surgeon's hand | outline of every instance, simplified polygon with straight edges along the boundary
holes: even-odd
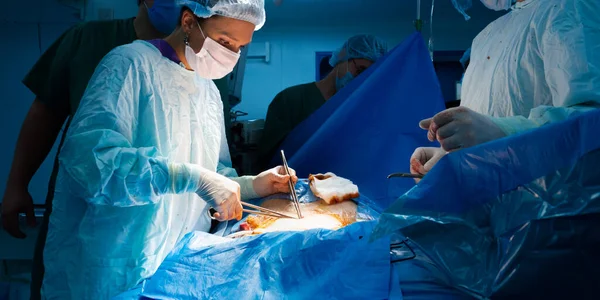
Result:
[[[506,136],[503,130],[496,125],[489,117],[475,112],[465,107],[455,107],[443,111],[437,114],[432,118],[422,120],[418,125],[423,129],[428,130],[428,139],[431,141],[438,140],[445,151],[452,151],[470,147],[490,141],[501,138]]]
[[[283,166],[280,166],[267,170],[257,175],[253,181],[253,186],[255,193],[261,197],[266,197],[274,194],[281,193],[289,193],[290,191],[288,183],[290,179],[290,176],[286,174],[285,168]],[[294,185],[298,179],[295,170],[290,168],[290,172]]]
[[[433,167],[447,152],[441,148],[433,147],[420,147],[415,150],[411,157],[410,162],[410,170],[411,174],[424,175],[428,173]],[[418,183],[421,179],[415,177],[415,182]]]
[[[25,213],[28,225],[34,227],[36,223],[33,200],[26,187],[21,187],[9,184],[6,188],[4,196],[1,204],[2,212],[1,211],[2,219],[2,226],[11,236],[22,239],[27,236],[19,229],[19,213]]]
[[[202,175],[200,182],[200,188],[195,192],[213,208],[217,211],[213,216],[216,220],[223,221],[234,219],[241,220],[242,216],[242,211],[240,187],[238,183],[226,177],[214,172],[207,172]]]

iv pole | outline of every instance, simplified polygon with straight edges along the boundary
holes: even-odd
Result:
[[[417,0],[417,16],[415,21],[414,22],[415,27],[418,32],[422,32],[423,22],[421,19],[421,0]]]

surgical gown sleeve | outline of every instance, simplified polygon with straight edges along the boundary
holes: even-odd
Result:
[[[219,162],[217,168],[217,173],[227,177],[237,177],[238,175],[236,170],[232,167],[232,163],[228,145],[228,142],[226,138],[225,123],[223,123],[221,127],[221,137],[222,135],[219,153]]]
[[[253,185],[253,181],[256,176],[244,176],[238,177],[237,171],[232,167],[231,157],[229,151],[228,142],[226,138],[225,125],[228,122],[223,122],[221,129],[221,136],[222,136],[220,148],[219,158],[219,162],[217,168],[217,173],[227,177],[236,182],[240,185],[240,192],[242,200],[254,199],[259,197],[254,190]]]
[[[546,6],[546,17],[541,24],[534,24],[539,30],[536,42],[540,45],[540,54],[543,59],[543,75],[551,91],[553,106],[540,106],[531,110],[529,118],[519,116],[499,118],[492,118],[494,122],[508,134],[512,134],[541,126],[550,123],[564,120],[576,114],[595,109],[600,108],[600,0],[565,0],[553,5]]]
[[[66,179],[69,183],[69,192],[91,204],[127,207],[159,202],[162,194],[194,192],[199,188],[199,180],[203,173],[209,171],[197,165],[170,161],[153,145],[142,147],[132,146],[134,140],[142,144],[144,139],[155,134],[154,128],[138,127],[137,117],[145,110],[151,109],[151,97],[144,98],[143,90],[151,85],[140,59],[120,46],[107,55],[98,66],[89,84],[69,130],[59,157],[60,166],[66,173]]]

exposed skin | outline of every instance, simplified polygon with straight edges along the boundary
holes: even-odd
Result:
[[[342,78],[347,71],[351,73],[356,77],[364,71],[374,63],[367,59],[357,58],[359,59],[353,59],[337,64],[335,68],[324,78],[316,83],[318,88],[325,99],[328,100],[336,94],[336,78]]]
[[[12,237],[24,239],[26,235],[19,229],[19,214],[24,213],[29,226],[34,227],[36,224],[33,199],[28,191],[28,185],[35,174],[50,152],[69,114],[53,110],[36,97],[27,114],[21,128],[16,145],[13,159],[2,202],[2,226]],[[165,37],[159,32],[152,26],[149,20],[146,7],[152,7],[154,0],[146,0],[146,6],[142,2],[139,6],[138,13],[134,22],[134,26],[138,39],[153,39]]]

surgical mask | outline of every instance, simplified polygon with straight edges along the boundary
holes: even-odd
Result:
[[[239,60],[240,54],[233,52],[204,34],[199,24],[197,24],[204,38],[204,42],[201,50],[197,53],[186,43],[185,56],[191,68],[201,77],[208,79],[219,79],[224,77],[232,71]]]
[[[481,0],[481,1],[487,8],[498,11],[504,10],[508,10],[512,6],[513,0]]]
[[[354,79],[354,75],[350,72],[349,71],[349,67],[348,67],[350,62],[348,60],[347,65],[347,72],[340,78],[336,76],[336,91],[338,91],[340,90],[352,80]],[[337,72],[336,70],[336,74],[337,76]]]
[[[144,0],[144,5],[147,10],[149,19],[154,28],[160,32],[167,35],[172,33],[175,29],[177,25],[180,9],[173,0],[155,0],[153,6],[149,8]]]

